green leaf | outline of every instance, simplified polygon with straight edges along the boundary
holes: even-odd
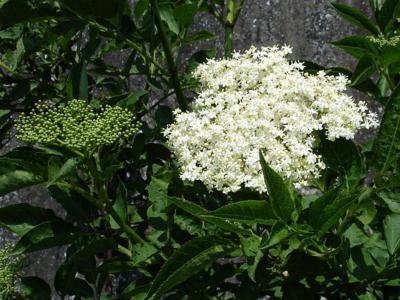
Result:
[[[25,203],[21,203],[2,207],[0,209],[0,225],[12,231],[18,235],[22,236],[39,224],[46,222],[60,221],[61,223],[62,220],[56,216],[52,210],[33,206],[29,204]]]
[[[59,158],[55,157],[51,157],[48,162],[49,166],[48,178],[47,187],[48,187],[58,182],[71,175],[75,172],[77,167],[81,162],[78,158],[72,158],[68,159],[65,163],[60,166],[61,163]]]
[[[61,5],[67,8],[72,12],[81,16],[101,17],[106,18],[110,18],[114,17],[119,14],[122,10],[125,4],[125,0],[110,0],[106,1],[100,0],[82,0],[78,1],[72,0],[60,0]]]
[[[327,187],[331,185],[332,181],[338,183],[337,181],[344,183],[347,190],[349,191],[357,188],[360,182],[365,176],[365,162],[363,157],[361,156],[360,151],[356,144],[352,141],[341,138],[334,141],[329,141],[324,137],[319,146],[318,153],[322,156],[323,160],[326,165],[326,169],[322,172],[328,181],[326,183]]]
[[[87,100],[89,99],[88,80],[87,67],[85,61],[82,61],[81,65],[81,70],[79,84],[79,99],[88,101]]]
[[[77,264],[81,263],[85,260],[94,256],[99,253],[103,253],[109,250],[114,250],[118,248],[118,245],[114,239],[110,238],[99,237],[89,238],[84,237],[84,243],[67,259],[67,263],[72,264]]]
[[[7,116],[11,111],[12,110],[6,109],[0,109],[0,118]]]
[[[400,61],[400,47],[388,45],[389,46],[386,46],[381,49],[382,53],[382,62],[384,67],[388,67],[390,65]]]
[[[309,221],[311,226],[316,230],[317,230],[320,236],[324,235],[331,227],[337,224],[339,220],[346,212],[356,200],[358,195],[356,194],[346,194],[341,192],[340,189],[335,189],[326,193],[312,203],[309,216]]]
[[[57,201],[65,210],[67,213],[67,218],[76,221],[86,224],[92,223],[92,214],[94,207],[89,203],[87,199],[77,192],[72,190],[68,187],[57,185],[53,185],[47,188],[53,199]]]
[[[281,177],[271,168],[267,164],[261,151],[260,152],[260,162],[262,167],[264,178],[271,201],[272,208],[276,216],[277,217],[286,222],[290,219],[292,215],[295,210],[295,204],[287,185]]]
[[[60,296],[73,295],[77,296],[90,297],[89,299],[93,299],[93,291],[92,289],[85,280],[76,277],[76,273],[77,271],[75,266],[67,263],[63,263],[58,269],[54,281],[54,287]]]
[[[49,155],[39,150],[28,148],[17,148],[0,157],[0,197],[10,192],[23,188],[44,183],[47,170],[46,168]]]
[[[134,110],[136,104],[143,96],[148,95],[148,91],[142,90],[136,90],[138,91],[134,91],[129,94],[123,99],[118,102],[118,106],[119,105],[130,110]]]
[[[50,300],[51,298],[51,289],[47,283],[43,280],[37,277],[22,277],[21,280],[20,289],[20,293],[25,299],[34,300]]]
[[[67,223],[58,221],[52,222],[45,222],[38,225],[34,227],[22,236],[18,242],[13,250],[13,254],[16,255],[54,247],[68,244],[75,240],[77,236],[75,235],[76,229]]]
[[[241,239],[241,242],[243,250],[244,256],[246,257],[246,261],[247,269],[249,276],[252,281],[256,282],[255,276],[258,265],[262,258],[264,254],[260,249],[261,238],[257,236],[253,236],[245,239]]]
[[[181,198],[173,197],[168,197],[168,203],[172,203],[184,211],[200,219],[201,220],[215,225],[222,229],[239,234],[244,235],[252,234],[251,232],[240,228],[227,220],[217,217],[210,215],[208,215],[208,211],[202,207],[194,203]]]
[[[196,238],[188,242],[176,251],[163,266],[155,278],[146,298],[149,299],[158,299],[173,288],[199,272],[204,268],[212,264],[216,260],[226,255],[233,246],[230,241],[216,237],[210,236],[204,237]]]
[[[383,1],[384,0],[369,0],[370,5],[375,15],[376,16],[377,16],[382,7]]]
[[[377,21],[381,29],[384,33],[388,32],[391,30],[392,26],[396,21],[399,12],[400,4],[397,0],[385,0],[382,6],[378,15]]]
[[[276,222],[276,218],[269,203],[263,200],[249,200],[245,201],[242,201],[229,204],[208,213],[207,216],[211,216],[216,218],[220,218],[224,220],[249,224],[265,224],[270,225]]]
[[[186,200],[182,198],[174,197],[168,197],[168,202],[173,204],[181,209],[186,212],[194,216],[197,216],[201,215],[209,213],[206,209],[192,202]]]
[[[125,223],[127,219],[127,191],[122,181],[119,181],[117,188],[116,195],[116,199],[113,205],[114,210]],[[119,228],[119,225],[111,217],[112,222],[111,223],[112,228]]]
[[[344,18],[361,29],[373,34],[379,34],[379,30],[376,26],[363,12],[356,8],[355,7],[344,4],[338,3],[333,3],[332,5],[337,12]]]
[[[352,248],[361,245],[365,243],[369,240],[369,237],[354,223],[343,233],[343,237],[344,237],[349,240],[350,246]]]
[[[390,211],[394,213],[400,214],[400,194],[398,193],[393,192],[389,190],[387,190],[378,193],[379,198],[383,200],[387,205]]]
[[[350,36],[338,41],[332,43],[336,46],[342,49],[357,59],[361,59],[365,54],[373,55],[371,56],[376,57],[378,56],[378,52],[374,45],[365,37],[363,36]]]
[[[400,215],[398,214],[393,214],[386,216],[386,217],[383,222],[384,232],[384,234],[389,253],[392,255],[396,253],[400,248]]]
[[[271,230],[271,232],[269,235],[265,235],[262,240],[260,245],[261,249],[266,249],[272,247],[288,237],[290,233],[285,224],[285,223],[279,221],[274,224],[274,225]]]
[[[400,152],[400,86],[398,86],[392,94],[386,105],[385,112],[382,119],[378,135],[374,142],[373,150],[374,160],[374,168],[378,171],[382,173],[386,172],[399,156]]]
[[[351,86],[354,86],[359,84],[363,82],[367,79],[376,71],[376,67],[375,60],[369,55],[364,55],[359,61],[351,79]]]
[[[374,219],[377,214],[377,210],[375,207],[374,202],[372,198],[370,198],[363,201],[355,213],[356,217],[359,221],[365,225],[369,225]]]
[[[162,20],[166,23],[171,32],[176,33],[174,34],[179,35],[179,25],[176,20],[174,14],[174,13],[170,5],[159,5],[160,16]]]
[[[196,3],[190,3],[190,2],[179,6],[175,8],[173,13],[174,13],[175,20],[184,28],[188,27],[192,24],[194,16],[195,15],[197,11],[197,7]]]
[[[195,33],[188,37],[186,41],[190,44],[191,43],[208,40],[213,38],[216,36],[210,32],[205,30],[201,30],[196,32]]]
[[[134,13],[135,17],[138,18],[144,16],[144,15],[147,11],[149,7],[149,0],[139,0],[135,2]]]

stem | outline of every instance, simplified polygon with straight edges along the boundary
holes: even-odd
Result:
[[[87,163],[89,170],[93,178],[94,185],[96,186],[101,203],[123,231],[127,234],[128,238],[133,242],[145,243],[145,241],[129,226],[124,221],[114,209],[111,204],[108,198],[107,188],[105,183],[100,179],[100,172],[101,172],[97,154],[94,154],[95,158],[88,158]]]
[[[231,57],[234,49],[234,28],[237,21],[240,15],[242,8],[243,8],[244,0],[240,0],[240,2],[239,3],[235,2],[238,0],[227,0],[227,5],[226,16],[224,22],[224,31],[225,35],[224,44],[224,51],[225,57]]]
[[[225,34],[224,47],[225,57],[229,57],[232,55],[233,49],[233,35],[234,27],[236,19],[236,0],[227,0],[227,14],[225,19],[224,28]]]
[[[382,71],[384,77],[385,77],[389,84],[389,86],[392,92],[395,90],[396,86],[396,84],[395,84],[390,76],[390,75],[387,68],[384,68]]]
[[[177,67],[174,61],[170,43],[167,36],[160,14],[158,6],[158,0],[151,0],[151,3],[154,14],[156,26],[162,43],[167,62],[168,69],[171,75],[171,77],[174,87],[176,96],[179,106],[182,111],[186,111],[188,107],[187,101],[184,95],[179,78]]]
[[[96,199],[89,193],[83,189],[77,186],[67,183],[60,183],[62,182],[55,184],[58,186],[67,188],[75,191],[81,195],[92,204],[96,207],[100,209],[104,208],[103,207],[101,203],[99,203],[97,199]]]
[[[145,242],[132,228],[127,225],[124,221],[117,213],[112,206],[108,203],[107,207],[107,210],[116,222],[120,227],[128,236],[131,240],[131,241],[141,243],[145,243]]]
[[[118,244],[117,249],[118,253],[119,251],[120,253],[125,255],[131,259],[132,258],[132,254],[130,250]]]
[[[229,26],[225,25],[225,32],[224,49],[225,57],[230,57],[232,56],[233,48],[233,30],[234,30],[233,26]]]
[[[8,73],[12,73],[13,72],[11,68],[7,66],[4,62],[0,61],[0,67],[7,71]]]

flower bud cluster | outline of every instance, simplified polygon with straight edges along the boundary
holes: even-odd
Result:
[[[21,260],[10,255],[11,251],[11,247],[7,245],[0,249],[0,300],[5,300],[14,299],[18,279],[19,279],[22,266]]]
[[[400,35],[395,36],[388,38],[382,35],[378,36],[367,36],[368,40],[374,44],[379,47],[392,46],[398,46],[400,43]]]
[[[197,68],[194,73],[201,83],[201,92],[194,102],[192,112],[175,111],[175,122],[165,130],[165,134],[181,168],[181,177],[190,181],[199,180],[203,181],[209,189],[216,189],[226,193],[237,191],[244,186],[262,192],[266,191],[259,160],[259,149],[262,149],[266,159],[272,168],[283,176],[292,180],[297,187],[307,186],[310,180],[319,176],[320,172],[325,166],[320,156],[313,152],[316,131],[325,130],[330,141],[342,137],[351,140],[359,128],[369,128],[378,126],[376,114],[368,112],[365,102],[355,102],[353,98],[345,93],[348,80],[343,76],[328,76],[323,71],[315,75],[302,73],[303,65],[297,62],[292,63],[286,58],[292,49],[288,47],[276,47],[257,49],[253,47],[242,54],[236,52],[231,59],[211,60]]]
[[[47,144],[64,146],[71,149],[80,150],[89,150],[97,148],[102,145],[111,145],[121,138],[127,138],[139,130],[140,123],[133,121],[134,116],[132,112],[118,106],[112,106],[106,105],[97,110],[92,107],[83,100],[71,100],[65,104],[61,104],[56,106],[50,106],[46,103],[40,102],[36,105],[34,111],[28,115],[22,114],[16,122],[17,136],[22,141],[33,143]]]

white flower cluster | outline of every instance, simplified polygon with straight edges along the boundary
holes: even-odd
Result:
[[[291,178],[297,187],[306,186],[309,180],[318,177],[321,170],[325,167],[320,156],[313,153],[314,133],[319,130],[326,130],[328,139],[333,140],[340,137],[351,139],[359,128],[377,127],[377,116],[367,111],[367,105],[362,102],[355,103],[352,97],[345,93],[347,80],[344,76],[328,76],[323,72],[313,75],[302,73],[302,63],[292,63],[286,58],[291,51],[291,47],[266,47],[259,50],[254,47],[242,54],[236,52],[231,59],[211,60],[197,68],[194,74],[202,84],[201,92],[195,101],[191,112],[175,111],[175,123],[166,129],[165,134],[181,168],[181,179],[202,180],[209,189],[216,189],[226,193],[237,191],[243,186],[262,192],[266,191],[259,160],[259,149],[263,149],[266,160],[274,170],[287,178]]]

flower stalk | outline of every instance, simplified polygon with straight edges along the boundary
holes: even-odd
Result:
[[[164,51],[167,62],[168,69],[171,75],[171,79],[173,84],[177,100],[179,106],[182,111],[186,111],[188,107],[187,101],[185,96],[184,96],[178,73],[178,70],[173,57],[171,45],[167,36],[165,28],[161,18],[157,0],[151,0],[151,4],[154,15],[156,27],[157,27],[159,35],[160,36]]]

